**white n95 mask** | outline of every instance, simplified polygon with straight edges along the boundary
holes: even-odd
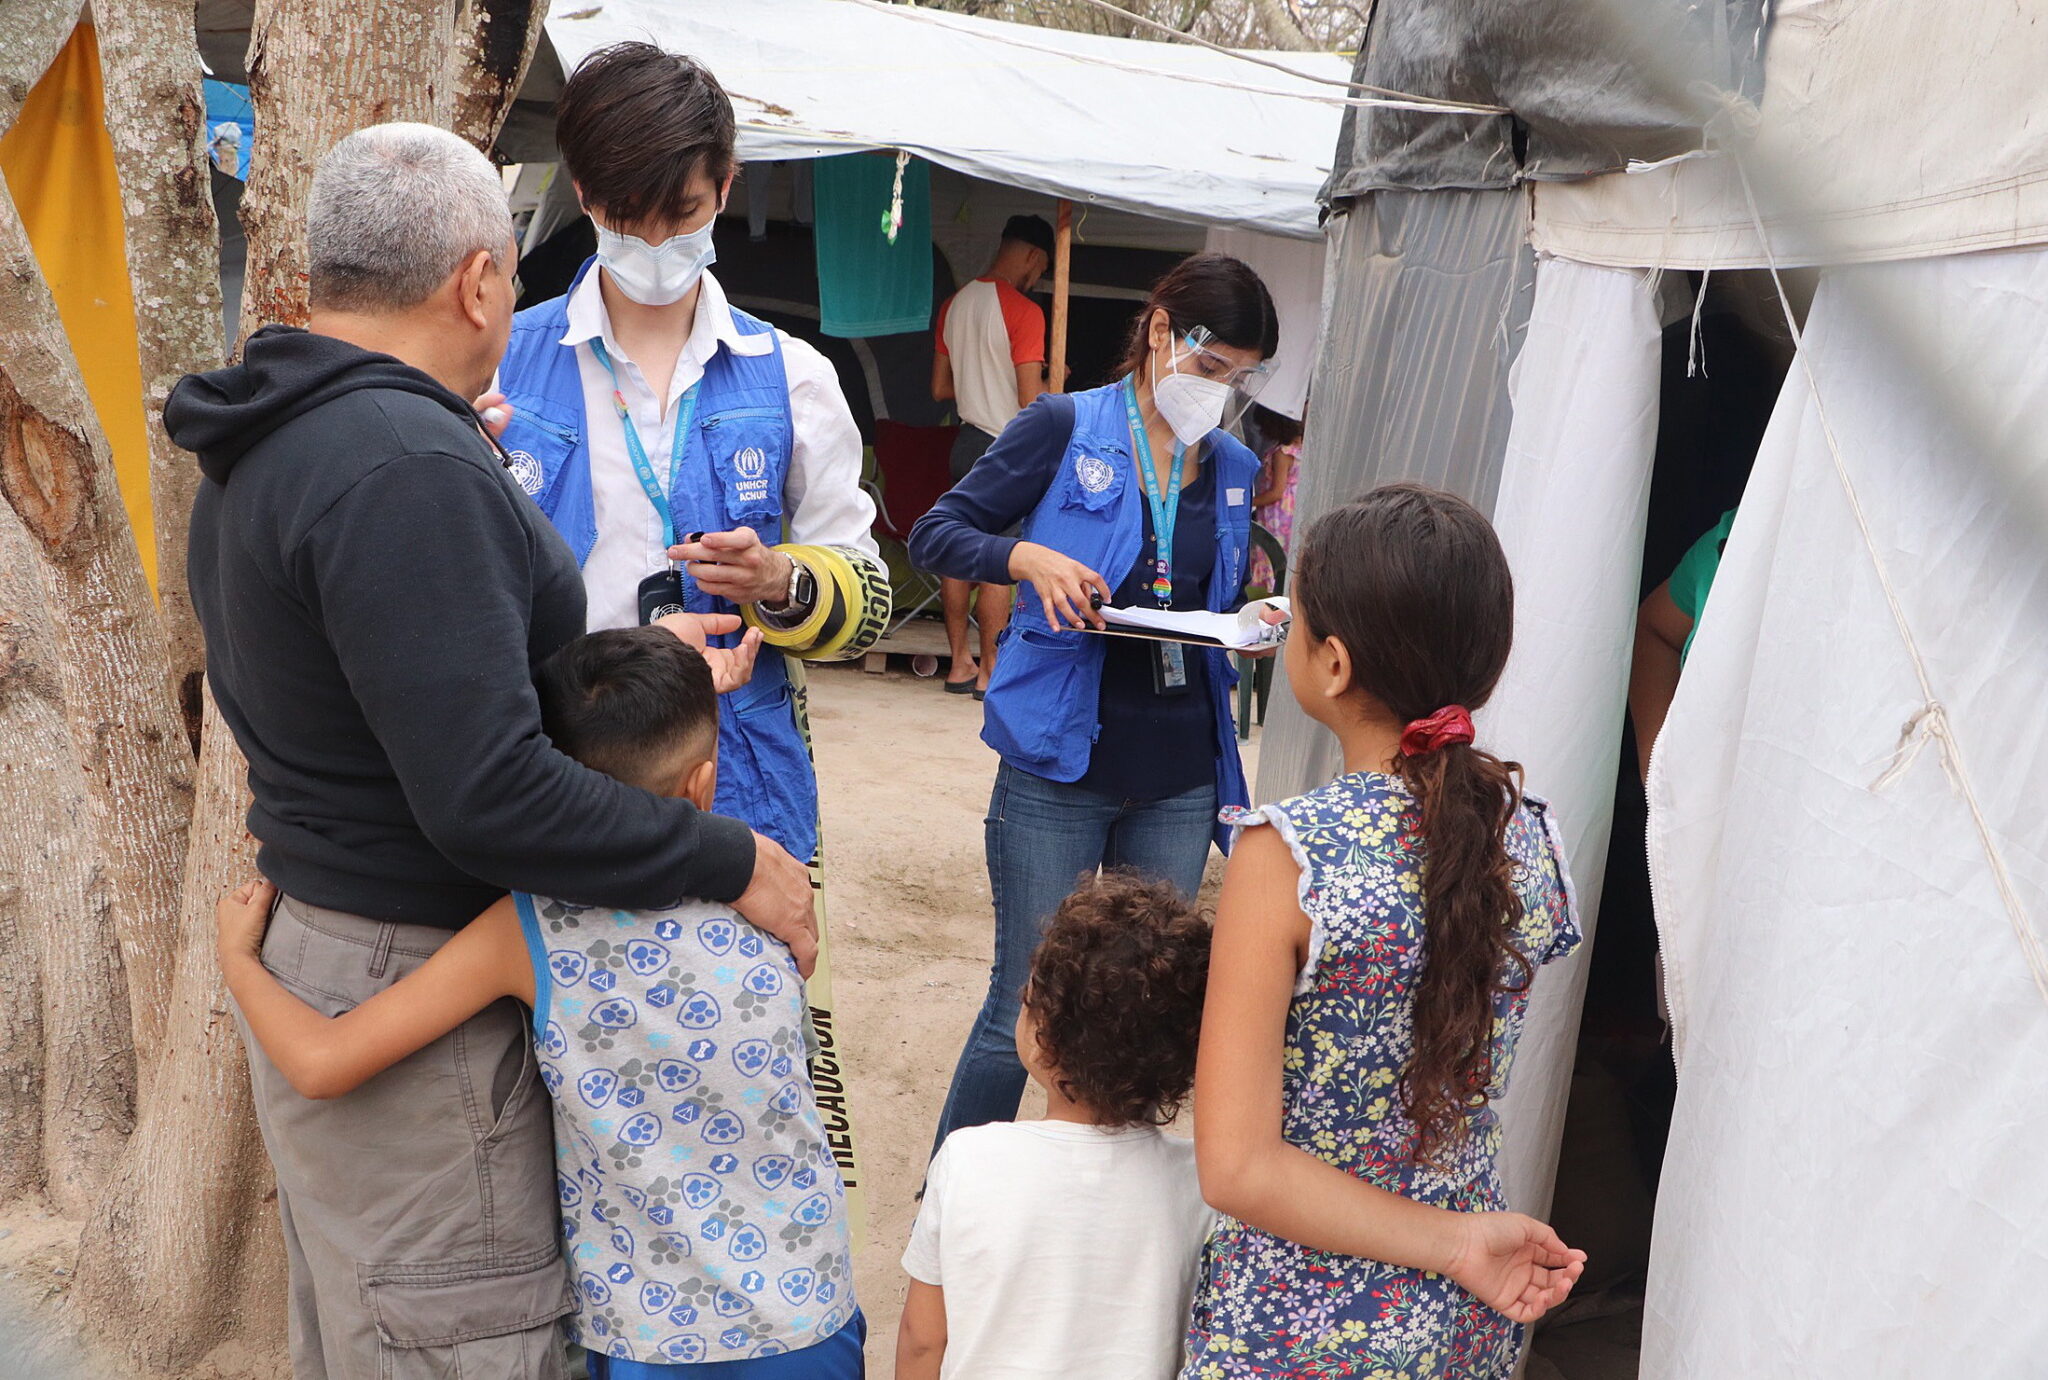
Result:
[[[699,229],[670,237],[657,245],[595,224],[597,239],[597,258],[620,291],[633,302],[650,307],[669,306],[685,296],[716,257],[712,239],[715,216]]]
[[[1182,445],[1192,446],[1221,424],[1225,409],[1232,395],[1232,388],[1222,381],[1179,372],[1171,372],[1163,378],[1154,378],[1153,393],[1155,406]]]

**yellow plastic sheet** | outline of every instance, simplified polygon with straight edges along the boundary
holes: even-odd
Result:
[[[136,319],[126,260],[122,212],[112,144],[105,125],[99,54],[93,26],[80,25],[51,67],[31,91],[15,125],[0,142],[0,166],[55,302],[113,454],[118,481],[134,530],[144,572],[155,587],[156,557],[149,488],[149,458]]]

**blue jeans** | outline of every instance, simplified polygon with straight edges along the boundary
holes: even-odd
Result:
[[[938,1128],[934,1151],[954,1129],[1015,1118],[1027,1077],[1014,1049],[1022,988],[1046,922],[1082,876],[1103,867],[1127,866],[1173,883],[1191,898],[1199,891],[1218,807],[1214,782],[1184,794],[1155,801],[1124,800],[1040,777],[1005,764],[999,766],[985,823],[987,860],[995,914],[994,956],[988,993],[957,1065]]]
[[[590,1380],[695,1380],[716,1375],[717,1380],[862,1380],[865,1375],[864,1346],[868,1330],[863,1314],[857,1309],[850,1321],[831,1337],[801,1350],[765,1357],[677,1364],[632,1362],[614,1359],[593,1351],[587,1355]]]

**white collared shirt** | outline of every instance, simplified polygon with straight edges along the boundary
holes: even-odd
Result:
[[[661,520],[637,478],[612,399],[613,383],[588,342],[601,338],[617,372],[618,384],[650,460],[665,487],[669,487],[673,432],[684,393],[701,379],[706,363],[721,345],[741,355],[765,355],[773,347],[767,334],[739,335],[724,291],[709,271],[703,275],[691,334],[675,364],[665,405],[614,337],[602,297],[598,270],[592,269],[568,296],[567,329],[560,343],[576,348],[583,392],[585,429],[590,455],[596,539],[583,568],[589,631],[638,623],[638,586],[668,562]],[[814,346],[778,330],[790,400],[794,444],[784,492],[787,535],[791,542],[852,547],[880,566],[879,549],[872,535],[874,504],[861,486],[863,443],[832,366]]]

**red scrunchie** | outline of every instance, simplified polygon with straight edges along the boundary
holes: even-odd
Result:
[[[1428,716],[1408,723],[1400,740],[1400,750],[1403,756],[1419,756],[1434,752],[1453,744],[1470,744],[1476,739],[1475,729],[1469,712],[1462,706],[1453,705],[1442,708]]]

